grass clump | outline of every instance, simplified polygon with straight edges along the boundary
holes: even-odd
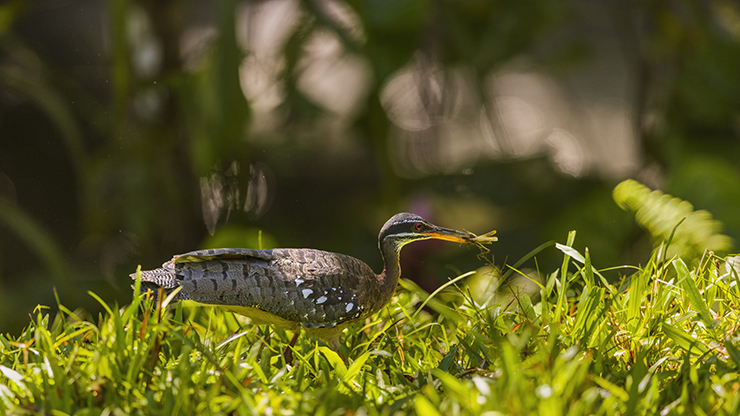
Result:
[[[537,289],[534,293],[514,290],[503,296],[501,290],[482,296],[455,282],[432,298],[412,283],[404,280],[391,304],[364,325],[355,325],[343,333],[344,346],[337,353],[302,335],[294,350],[295,363],[285,363],[282,353],[292,335],[283,331],[244,325],[240,318],[216,308],[185,305],[161,308],[139,297],[123,308],[100,301],[107,312],[93,318],[58,305],[59,312],[52,318],[44,307],[36,310],[30,325],[18,336],[0,335],[0,414],[143,414],[392,415],[396,414],[455,415],[535,414],[542,415],[628,414],[737,414],[740,409],[740,350],[737,345],[740,302],[738,267],[709,253],[692,270],[679,258],[661,262],[655,257],[644,266],[600,271],[592,266],[589,253],[573,250],[573,232],[565,245],[556,245],[564,254],[562,267],[548,275],[528,277]]]

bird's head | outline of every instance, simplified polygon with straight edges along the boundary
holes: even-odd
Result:
[[[477,235],[467,232],[454,230],[437,226],[430,223],[421,217],[417,215],[409,213],[399,213],[390,218],[381,229],[379,236],[379,244],[381,247],[388,242],[392,242],[398,251],[406,244],[420,240],[433,239],[437,239],[461,243],[474,243]]]

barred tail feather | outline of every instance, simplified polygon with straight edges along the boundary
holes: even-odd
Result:
[[[165,297],[175,289],[180,286],[180,283],[171,264],[165,263],[162,268],[155,269],[153,270],[141,271],[141,279],[140,294],[149,293],[156,301],[160,288],[164,289],[164,295]],[[179,300],[188,299],[180,291],[174,300]],[[136,272],[130,275],[132,279],[136,280]]]

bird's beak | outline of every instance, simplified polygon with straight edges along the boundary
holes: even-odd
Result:
[[[432,226],[431,230],[421,233],[428,236],[431,238],[455,242],[462,243],[475,243],[478,237],[473,233],[444,228],[442,227]]]

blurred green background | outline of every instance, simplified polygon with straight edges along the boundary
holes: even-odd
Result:
[[[37,304],[54,305],[54,287],[66,306],[98,310],[87,290],[125,304],[131,297],[129,274],[139,265],[152,269],[176,254],[204,247],[257,247],[259,237],[265,247],[312,247],[358,256],[378,271],[382,268],[376,237],[382,223],[395,212],[413,211],[440,225],[482,233],[497,228],[500,241],[490,248],[496,266],[513,263],[546,240],[564,241],[569,230],[578,230],[576,247],[588,246],[597,267],[644,263],[653,245],[632,214],[621,210],[611,197],[614,185],[629,177],[690,202],[724,224],[723,233],[740,242],[740,7],[735,1],[497,0],[303,0],[253,1],[11,0],[0,3],[0,331],[17,331]],[[444,243],[423,242],[404,249],[404,275],[430,288],[461,272],[482,266],[477,250]],[[555,268],[559,257],[553,248],[537,255],[538,267],[547,273]]]

